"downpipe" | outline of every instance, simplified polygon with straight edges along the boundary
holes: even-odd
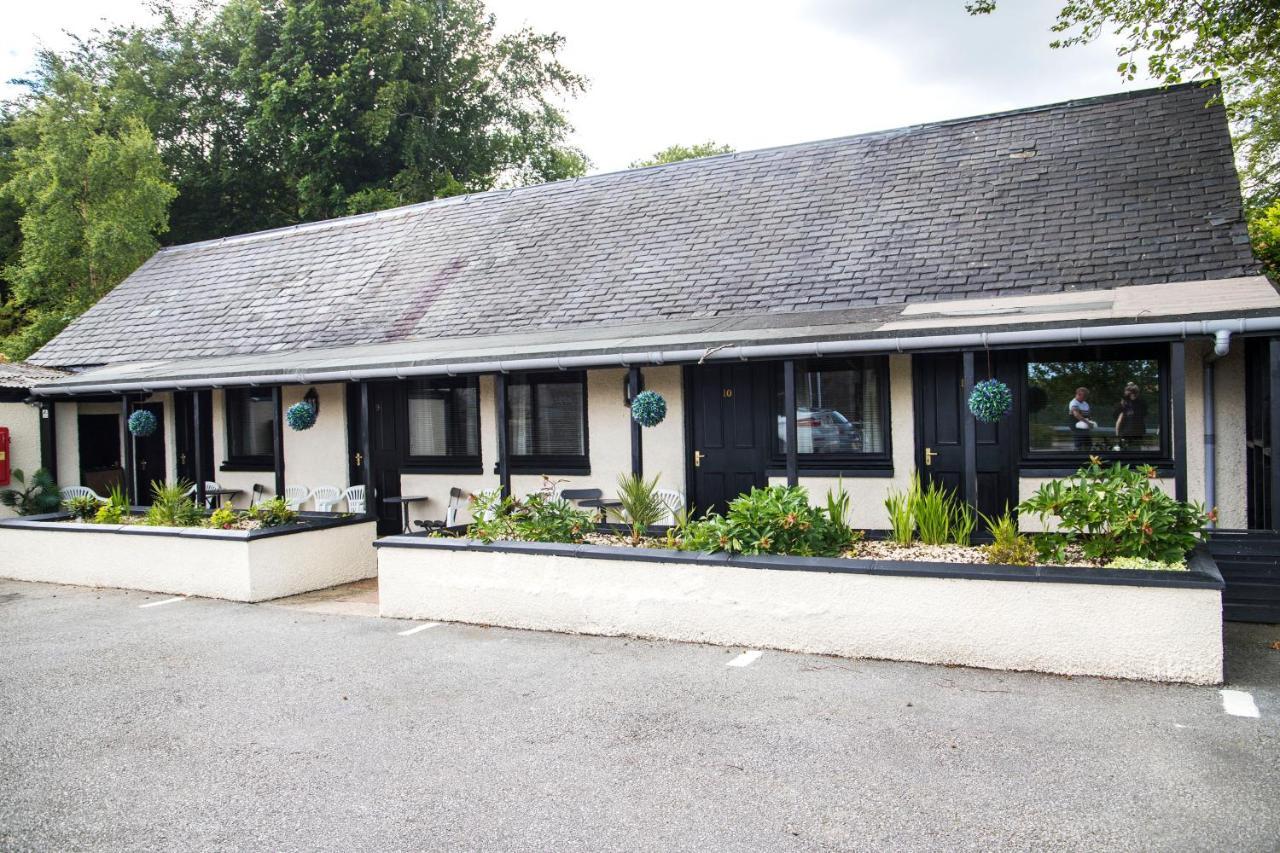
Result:
[[[1219,329],[1214,333],[1214,345],[1212,351],[1205,355],[1203,367],[1203,392],[1202,396],[1204,444],[1204,482],[1206,507],[1212,512],[1216,509],[1216,405],[1215,376],[1216,362],[1230,352],[1231,330]],[[1216,528],[1216,523],[1211,516],[1206,526],[1210,529]]]

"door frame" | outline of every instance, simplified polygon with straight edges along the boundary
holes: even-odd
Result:
[[[703,364],[686,364],[682,366],[683,430],[686,506],[705,513],[708,507],[698,502],[697,476],[694,458],[695,448],[695,418],[698,407],[695,395],[695,371]],[[769,383],[763,380],[761,374],[778,362],[772,361],[747,361],[756,372],[751,380],[757,384],[759,402],[753,412],[753,429],[762,429],[765,443],[771,440],[770,429],[773,415],[769,395],[772,391]],[[758,448],[758,481],[766,485],[770,482],[768,473],[770,454],[768,445]],[[714,366],[724,366],[725,363],[717,362]]]
[[[999,456],[1001,463],[997,473],[1003,476],[1008,493],[1012,498],[1008,507],[1016,517],[1019,489],[1022,425],[1020,410],[1015,399],[1014,410],[1002,421],[1005,431]],[[911,379],[912,383],[914,460],[915,470],[923,475],[926,469],[924,458],[924,413],[923,384],[919,378],[928,358],[945,357],[963,358],[963,352],[921,352],[911,354]],[[971,429],[961,429],[962,451],[960,457],[960,497],[977,511],[977,495],[967,495],[969,482],[977,480],[966,470],[966,460],[974,459],[980,473],[983,469],[978,460],[977,421]],[[1015,350],[990,351],[995,377],[1003,379],[1010,388],[1018,388],[1017,384],[1008,381],[1022,362],[1022,352]],[[961,418],[973,418],[965,403],[969,389],[963,387],[963,379],[957,398]],[[974,352],[975,361],[986,354]],[[971,442],[973,447],[963,447]],[[959,375],[964,376],[963,367]]]

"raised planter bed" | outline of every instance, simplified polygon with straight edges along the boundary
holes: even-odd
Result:
[[[380,615],[598,635],[623,635],[825,654],[1054,673],[1210,684],[1222,682],[1222,578],[1206,548],[1196,549],[1185,572],[979,565],[764,556],[753,557],[607,546],[512,542],[494,543],[413,535],[378,540]]]
[[[60,513],[0,520],[0,577],[31,581],[133,589],[252,602],[281,597],[375,576],[378,568],[371,544],[376,536],[376,523],[371,519],[304,512],[299,524],[259,530],[226,530],[75,523]]]

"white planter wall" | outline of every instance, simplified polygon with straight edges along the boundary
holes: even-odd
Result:
[[[28,581],[130,589],[254,602],[300,593],[376,576],[378,567],[371,544],[375,537],[374,522],[349,524],[250,539],[246,531],[218,531],[177,528],[129,528],[58,522],[9,522],[0,528],[0,577]]]
[[[378,548],[381,615],[598,635],[625,635],[834,655],[1175,682],[1218,683],[1222,678],[1221,600],[1218,589],[971,579],[746,568],[727,564],[664,563],[554,554],[384,546]]]

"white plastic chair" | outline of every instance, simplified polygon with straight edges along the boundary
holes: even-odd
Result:
[[[678,513],[686,508],[686,499],[684,493],[678,490],[670,489],[659,489],[654,493],[658,499],[668,510],[666,524],[674,525]]]
[[[342,494],[347,504],[349,513],[362,514],[366,512],[366,493],[364,485],[358,485],[347,488]]]
[[[75,498],[84,497],[91,497],[100,502],[105,502],[105,498],[98,494],[88,487],[77,485],[64,487],[60,489],[60,496],[62,501],[65,502]]]
[[[287,505],[292,509],[296,511],[300,510],[303,503],[306,502],[311,495],[311,490],[305,486],[285,486],[285,497]]]
[[[319,486],[312,490],[311,496],[315,504],[316,511],[323,512],[332,512],[334,506],[343,496],[343,491],[337,487],[331,486]]]
[[[215,490],[219,490],[222,488],[216,481],[205,481],[204,486],[206,493]],[[206,507],[210,509],[214,508],[217,498],[213,496],[206,495]],[[198,490],[194,483],[185,494],[191,497],[196,496]]]

